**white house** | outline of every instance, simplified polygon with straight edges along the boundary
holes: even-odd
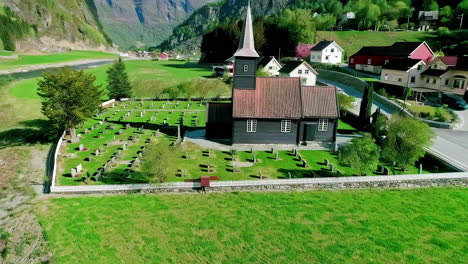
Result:
[[[424,87],[436,90],[443,92],[447,92],[462,95],[468,90],[468,58],[466,57],[444,56],[446,57],[438,57],[429,63],[430,68],[420,74]]]
[[[394,59],[389,62],[382,67],[381,76],[380,82],[382,83],[404,87],[421,87],[423,86],[421,77],[421,73],[427,69],[426,63],[422,60],[418,59],[411,59]]]
[[[279,77],[279,71],[282,67],[282,65],[276,60],[274,56],[270,56],[272,57],[265,57],[260,60],[258,64],[258,68],[263,67],[263,71],[267,72],[269,75],[277,77],[278,75]]]
[[[313,63],[318,63],[339,64],[342,62],[343,49],[334,41],[327,41],[325,40],[318,43],[311,49],[311,53],[310,60]]]
[[[315,86],[316,84],[316,77],[318,74],[312,67],[311,65],[304,61],[293,61],[289,62],[280,69],[279,72],[280,77],[300,77],[302,82],[302,85],[307,86]]]

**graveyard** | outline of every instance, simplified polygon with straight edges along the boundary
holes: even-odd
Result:
[[[80,138],[78,142],[62,144],[58,161],[58,177],[56,184],[63,185],[148,183],[152,180],[141,171],[145,148],[150,144],[161,142],[172,146],[173,160],[167,165],[169,170],[168,182],[172,182],[196,180],[203,176],[213,176],[220,180],[245,180],[278,179],[312,177],[333,177],[359,175],[354,169],[339,164],[337,152],[318,150],[279,150],[272,149],[264,151],[249,150],[245,151],[221,151],[202,147],[190,142],[182,142],[182,137],[178,138],[178,126],[182,130],[204,129],[206,113],[206,104],[199,101],[127,101],[113,104],[103,109],[103,112],[92,119],[88,119],[76,132]],[[451,170],[426,156],[422,162],[428,165],[421,169],[413,167],[404,172],[391,164],[381,163],[376,170],[368,173],[368,175],[412,174],[450,171]],[[348,124],[340,121],[340,126],[345,129],[354,129]]]

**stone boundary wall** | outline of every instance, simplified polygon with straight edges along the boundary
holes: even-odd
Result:
[[[57,159],[59,151],[65,135],[66,133],[66,131],[64,131],[58,141],[57,144],[54,155],[53,169],[52,174],[51,185],[51,189],[55,187],[56,176],[57,170]]]
[[[441,122],[424,119],[418,117],[414,117],[411,113],[396,103],[374,92],[374,99],[378,102],[396,113],[407,116],[415,118],[422,121],[426,123],[432,127],[448,129],[458,126],[457,124]],[[333,74],[346,76],[346,78],[352,78],[356,79],[356,83],[360,82],[361,83],[366,83],[358,78],[351,75],[346,74],[339,72],[331,71],[327,70],[317,69],[317,72],[324,72],[328,74]],[[361,92],[364,92],[364,87],[366,86],[360,85],[354,85],[353,88]],[[333,80],[334,81],[340,83],[339,81]],[[347,84],[342,84],[345,85]]]
[[[254,191],[277,191],[339,189],[383,188],[415,188],[438,187],[446,187],[451,186],[464,187],[468,187],[468,173],[442,173],[438,174],[423,174],[388,176],[370,176],[348,177],[311,178],[291,179],[265,180],[227,181],[211,181],[211,187],[206,189],[211,192]],[[72,194],[103,193],[151,193],[156,192],[160,193],[181,192],[200,192],[200,182],[175,182],[157,185],[147,184],[103,185],[77,186],[51,186],[51,193]]]
[[[117,101],[114,99],[110,99],[112,100],[109,100],[105,102],[104,101],[101,105],[101,107],[106,107],[106,106],[115,102]]]

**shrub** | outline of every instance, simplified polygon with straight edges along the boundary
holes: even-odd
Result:
[[[362,137],[358,138],[354,138],[351,140],[351,144],[348,144],[342,147],[340,157],[340,162],[344,165],[349,166],[355,170],[359,171],[360,175],[365,175],[367,171],[371,171],[377,167],[379,160],[379,152],[378,147],[375,143],[375,140],[368,134],[366,134]]]

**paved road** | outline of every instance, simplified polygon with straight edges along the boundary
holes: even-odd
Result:
[[[456,130],[448,129],[441,129],[433,128],[437,135],[430,150],[450,160],[454,161],[458,165],[465,168],[465,171],[468,171],[468,110],[463,111],[459,111],[460,115],[464,120],[464,126]],[[332,81],[319,79],[320,82],[334,85],[345,93],[356,97],[357,104],[354,110],[359,111],[360,104],[362,99],[362,93],[352,87],[340,84]],[[388,115],[393,114],[393,111],[377,103],[373,107],[373,112],[377,107],[381,107],[383,113]]]

